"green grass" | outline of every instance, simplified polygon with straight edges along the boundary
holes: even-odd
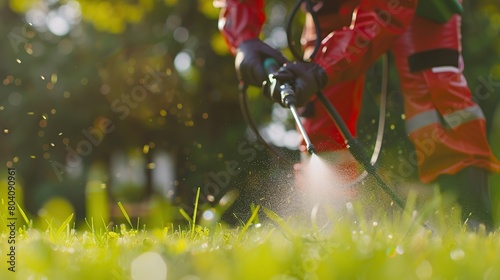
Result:
[[[128,223],[112,227],[96,226],[93,220],[87,221],[86,228],[74,230],[73,214],[61,222],[46,221],[45,227],[31,227],[32,221],[24,221],[25,225],[16,232],[16,273],[9,272],[6,260],[8,233],[2,226],[0,241],[0,279],[166,279],[203,279],[500,279],[500,238],[497,232],[487,233],[481,229],[477,232],[471,232],[459,223],[455,211],[451,211],[440,203],[433,202],[418,212],[408,210],[406,214],[391,208],[367,214],[361,205],[355,205],[340,214],[325,210],[322,217],[301,219],[297,217],[281,217],[272,210],[252,205],[251,217],[238,227],[228,227],[219,222],[207,227],[197,225],[193,216],[189,224],[150,228],[146,224],[132,228],[132,223],[125,209],[119,204]],[[429,221],[433,229],[422,226],[423,221]],[[414,200],[409,198],[409,209],[414,208]],[[4,223],[6,215],[0,211]],[[28,217],[19,218],[19,223]]]

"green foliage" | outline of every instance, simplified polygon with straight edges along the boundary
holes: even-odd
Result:
[[[205,279],[426,279],[497,279],[500,275],[497,265],[500,260],[497,252],[500,247],[499,233],[470,232],[458,224],[458,216],[448,210],[442,202],[427,205],[436,217],[430,221],[431,227],[423,227],[419,221],[428,219],[423,212],[410,208],[404,213],[393,210],[374,214],[365,212],[363,206],[356,204],[345,213],[330,213],[328,221],[322,220],[320,229],[308,226],[310,221],[293,217],[281,217],[268,208],[263,211],[272,221],[262,224],[248,223],[242,228],[228,228],[220,224],[212,228],[167,226],[155,228],[134,229],[122,224],[105,231],[94,231],[92,226],[86,230],[76,231],[68,226],[72,215],[59,227],[19,229],[16,233],[18,266],[15,273],[17,278],[44,277],[50,279],[125,279],[150,276],[146,279],[179,279],[190,276]],[[0,248],[4,253],[7,249],[6,234],[0,236]],[[1,279],[11,279],[12,272],[2,268],[0,275]]]

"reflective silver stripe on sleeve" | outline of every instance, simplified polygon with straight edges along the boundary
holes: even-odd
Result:
[[[409,134],[423,127],[436,123],[440,123],[440,118],[438,112],[435,110],[429,110],[418,114],[409,119],[406,120],[406,130],[408,134]]]
[[[485,119],[485,117],[480,107],[476,104],[472,106],[443,116],[444,120],[448,125],[449,127],[454,128],[459,126],[463,124],[474,120],[478,120]]]

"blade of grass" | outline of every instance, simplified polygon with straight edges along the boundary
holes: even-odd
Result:
[[[191,230],[191,238],[193,238],[194,237],[195,229],[196,220],[198,205],[199,202],[200,188],[198,188],[197,191],[193,214]]]
[[[188,214],[183,208],[179,208],[179,211],[182,216],[190,223],[192,223],[192,219],[191,218]]]
[[[56,233],[56,237],[59,237],[61,232],[62,232],[73,218],[74,216],[73,212],[61,225],[58,229]]]
[[[49,239],[53,242],[55,241],[54,236],[54,230],[52,225],[53,219],[52,217],[50,220],[50,221],[46,219],[47,220],[45,220],[48,226],[48,231],[50,234]]]
[[[232,213],[232,214],[237,221],[243,226],[245,225],[245,222],[239,217],[238,216],[236,213]]]
[[[252,213],[254,212],[257,207],[261,207],[258,205],[257,206],[253,203],[250,204],[252,205],[250,205]],[[257,215],[255,218],[255,223],[259,223],[259,218]]]
[[[280,226],[289,237],[292,237],[294,234],[294,232],[286,223],[281,217],[271,210],[267,208],[263,207],[263,210],[267,217],[269,218]]]
[[[103,216],[102,215],[100,216],[103,223],[104,229],[107,234],[109,231],[108,226],[105,221]]]
[[[89,221],[86,217],[84,220],[86,224],[89,228],[90,229],[92,234],[95,234],[95,232],[93,224],[93,217],[90,217],[90,223],[89,225]]]
[[[258,205],[252,210],[252,214],[248,221],[247,221],[245,225],[242,229],[239,235],[238,234],[238,239],[240,239],[247,230],[248,228],[252,223],[257,216],[258,218],[258,213],[260,209],[260,205]]]
[[[24,220],[29,227],[31,227],[31,221],[30,221],[20,205],[16,202],[17,208],[19,211]]]
[[[121,202],[118,202],[118,205],[120,209],[127,221],[131,227],[132,228],[133,228],[133,224],[132,224],[129,216],[122,204]]]

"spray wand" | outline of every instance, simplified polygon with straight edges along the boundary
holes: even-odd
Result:
[[[315,148],[307,134],[298,113],[295,105],[296,103],[296,96],[294,91],[291,85],[286,83],[280,86],[280,104],[284,107],[290,109],[297,126],[303,138],[306,145],[307,152],[312,156],[315,152]],[[264,62],[264,68],[269,75],[269,82],[271,82],[270,88],[274,88],[276,85],[276,80],[272,77],[272,73],[276,72],[279,68],[278,63],[273,59],[268,58]]]

